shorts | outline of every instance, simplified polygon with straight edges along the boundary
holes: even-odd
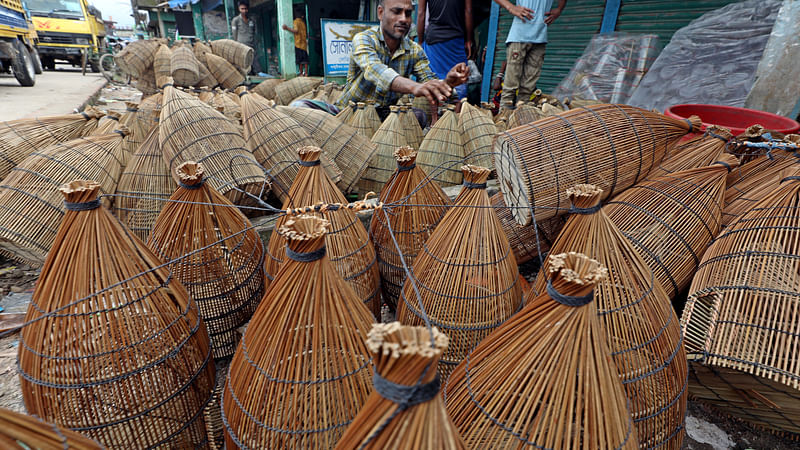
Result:
[[[296,47],[295,50],[295,54],[296,64],[301,64],[310,62],[309,61],[308,55],[307,51]]]

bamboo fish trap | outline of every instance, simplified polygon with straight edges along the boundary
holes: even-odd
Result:
[[[617,374],[592,297],[592,289],[607,276],[607,270],[596,261],[578,253],[553,255],[548,262],[548,289],[480,343],[454,371],[445,385],[444,395],[447,409],[469,448],[518,448],[529,447],[559,449],[638,449],[637,432],[632,422],[623,387]]]
[[[413,148],[418,149],[424,137],[422,129],[419,122],[410,105],[402,105],[399,110],[399,114],[404,130],[408,144]]]
[[[139,127],[148,131],[157,126],[160,119],[160,112],[162,107],[163,97],[163,93],[159,92],[158,93],[144,97],[138,106],[138,113],[136,119]]]
[[[115,111],[110,111],[98,121],[98,125],[95,130],[88,135],[103,135],[111,133],[116,129],[121,126],[120,122],[120,114]]]
[[[118,130],[119,133],[81,138],[50,146],[32,153],[5,178],[0,186],[0,236],[0,253],[12,259],[34,266],[41,266],[55,239],[64,211],[63,197],[57,188],[63,184],[81,176],[94,179],[99,182],[103,192],[114,193],[123,165],[122,141],[127,130]]]
[[[603,209],[610,219],[637,249],[641,257],[651,269],[669,297],[674,300],[689,284],[708,245],[721,230],[721,216],[724,203],[725,179],[729,172],[738,165],[738,161],[733,155],[725,154],[715,163],[708,166],[674,172],[635,185],[612,199]]]
[[[340,111],[335,117],[341,121],[346,124],[351,125],[352,117],[356,110],[357,106],[355,102],[349,101],[347,106],[343,107]]]
[[[227,448],[333,448],[370,394],[370,356],[365,341],[373,319],[352,289],[335,270],[326,254],[325,235],[330,225],[325,219],[304,215],[286,221],[278,229],[287,242],[286,251],[290,258],[279,270],[250,322],[232,360],[223,396],[223,419],[226,429]]]
[[[462,182],[462,175],[459,167],[465,156],[461,130],[458,117],[454,111],[454,105],[447,105],[444,113],[428,132],[420,145],[417,161],[429,176],[438,182],[443,187],[457,185]]]
[[[130,155],[137,150],[143,139],[148,134],[149,130],[145,131],[140,128],[137,118],[138,114],[138,104],[133,102],[125,102],[126,106],[125,112],[120,119],[120,125],[128,128],[129,132],[123,140],[123,144],[122,149],[124,150],[126,158],[126,163]]]
[[[250,93],[251,92],[258,94],[268,100],[275,100],[275,87],[285,80],[278,78],[271,78],[273,79],[268,79],[261,82],[254,87],[250,89]]]
[[[194,43],[193,50],[195,56],[201,63],[206,64],[205,55],[209,53],[214,53],[210,46],[206,43],[202,41],[197,41]]]
[[[493,148],[493,138],[497,133],[497,129],[493,121],[485,116],[479,109],[471,105],[464,99],[462,102],[461,110],[458,116],[458,122],[462,135],[462,140],[464,147],[464,161],[468,163],[493,169],[494,163],[494,158],[492,154]]]
[[[380,128],[382,123],[375,108],[374,104],[369,103],[357,102],[357,108],[350,121],[350,125],[364,136],[371,140],[375,134]]]
[[[206,64],[210,73],[224,89],[234,89],[243,83],[246,79],[244,75],[233,65],[223,58],[211,53],[205,54]]]
[[[136,78],[140,78],[151,70],[154,60],[154,56],[162,41],[158,40],[138,40],[130,43],[118,54],[114,58],[116,63],[127,73]]]
[[[484,338],[522,307],[522,293],[517,265],[499,220],[493,212],[485,186],[489,173],[489,169],[475,166],[463,166],[465,182],[461,192],[421,249],[413,264],[413,278],[406,278],[398,303],[398,320],[406,325],[419,326],[429,322],[443,331],[450,339],[450,345],[439,362],[439,371],[445,379],[454,367]]]
[[[32,449],[45,450],[79,449],[84,450],[99,450],[103,448],[96,442],[78,433],[41,420],[35,417],[14,412],[0,407],[0,447],[9,450],[28,450]]]
[[[684,433],[684,421],[687,406],[686,387],[687,370],[684,347],[677,317],[667,296],[654,273],[627,239],[600,208],[601,190],[594,185],[577,185],[566,192],[574,206],[571,215],[552,247],[551,255],[569,251],[576,251],[596,260],[610,272],[609,277],[595,286],[596,309],[605,332],[606,340],[629,401],[629,408],[642,447],[680,449]],[[541,271],[533,285],[533,294],[540,295],[546,292],[547,277]],[[552,256],[548,256],[542,267],[547,267]]]
[[[234,353],[238,339],[237,329],[248,321],[264,293],[264,251],[262,241],[250,222],[232,203],[204,182],[202,164],[187,162],[177,168],[181,181],[178,189],[164,206],[155,223],[147,245],[165,261],[177,261],[168,266],[174,277],[186,287],[190,295],[197,303],[209,333],[215,358],[229,357]]]
[[[426,117],[427,122],[430,123],[432,116],[433,108],[428,99],[422,95],[418,97],[414,97],[411,100],[412,108],[419,109],[423,111]]]
[[[223,58],[242,71],[246,72],[250,70],[254,57],[254,52],[253,48],[249,46],[231,39],[220,39],[209,42],[214,54]]]
[[[161,44],[155,54],[153,62],[153,69],[156,79],[170,76],[171,72],[171,62],[172,52],[166,44]]]
[[[543,113],[541,109],[534,104],[529,102],[520,102],[512,112],[507,117],[507,129],[510,129],[549,117]]]
[[[325,234],[327,252],[335,269],[353,289],[359,299],[363,302],[376,318],[380,318],[381,299],[380,290],[380,278],[375,251],[366,229],[353,211],[347,208],[332,209],[320,208],[320,215],[331,223],[331,230]],[[347,204],[346,200],[341,192],[319,166],[321,149],[314,147],[303,147],[298,150],[300,169],[282,209],[298,208],[322,204]],[[282,266],[285,260],[285,239],[280,233],[272,233],[268,245],[268,254],[265,265],[268,279],[272,280]],[[291,216],[286,215],[278,218],[275,224],[276,230],[284,225]]]
[[[311,91],[321,84],[323,80],[321,78],[309,77],[297,77],[286,81],[275,86],[275,101],[280,105],[289,105],[294,98]]]
[[[27,410],[43,419],[85,434],[108,447],[143,448],[162,446],[176,448],[194,447],[203,444],[206,438],[202,412],[214,386],[214,367],[207,334],[196,305],[155,255],[116,220],[97,200],[100,184],[90,181],[74,181],[61,187],[67,209],[53,247],[44,265],[26,317],[28,324],[21,332],[19,350],[19,367],[23,397]]]
[[[412,263],[446,212],[451,202],[449,198],[435,182],[427,177],[423,170],[416,166],[416,151],[409,147],[401,147],[394,152],[397,168],[380,193],[379,202],[385,205],[385,209],[374,212],[370,223],[370,237],[376,250],[384,300],[392,311],[396,310],[397,301],[406,278],[406,274],[403,262]]]
[[[767,429],[800,434],[800,405],[797,400],[800,393],[800,370],[797,363],[796,350],[800,342],[796,313],[800,284],[798,272],[798,255],[800,251],[800,202],[800,170],[793,168],[785,171],[783,180],[751,210],[743,215],[722,232],[708,248],[691,285],[689,298],[681,319],[690,361],[689,389],[693,396],[716,407],[729,414]]]
[[[208,68],[203,62],[198,59],[198,72],[199,78],[196,86],[205,86],[209,88],[213,88],[218,87],[219,83],[216,79],[211,73]]]
[[[492,206],[502,225],[503,230],[508,239],[518,264],[522,264],[545,254],[550,249],[558,234],[567,220],[562,216],[555,217],[537,222],[536,225],[520,225],[515,221],[511,211],[504,202],[501,192],[497,192],[491,199]]]
[[[213,96],[210,100],[210,104],[222,112],[224,116],[233,122],[237,127],[241,122],[242,115],[240,103],[235,100],[239,99],[237,95],[232,93],[223,91],[219,89],[216,89]]]
[[[433,328],[403,326],[398,321],[388,324],[374,324],[368,335],[367,343],[375,368],[374,390],[337,445],[336,449],[382,449],[389,448],[401,450],[434,449],[450,450],[467,448],[447,413],[442,398],[438,394],[441,380],[436,370],[437,362],[449,344],[447,336]]]
[[[683,143],[679,143],[668,150],[669,154],[663,162],[652,170],[647,178],[652,179],[679,171],[707,166],[720,159],[728,140],[733,137],[729,129],[712,125],[706,131],[703,135],[695,137]]]
[[[409,145],[399,113],[399,107],[390,105],[390,114],[371,139],[376,148],[375,152],[369,160],[367,169],[358,184],[358,190],[362,192],[380,192],[383,187],[395,171],[397,164],[393,154],[398,148]]]
[[[160,142],[165,160],[169,167],[173,177],[177,177],[175,170],[182,162],[193,161],[201,163],[205,167],[207,180],[211,186],[235,203],[239,203],[247,197],[241,191],[260,196],[265,195],[270,183],[262,168],[248,149],[238,129],[226,118],[212,107],[198,99],[167,84],[164,90],[164,98],[159,129]]]
[[[197,84],[200,78],[198,65],[200,64],[190,48],[184,46],[173,50],[171,55],[170,64],[170,73],[175,83],[181,86],[189,87]]]
[[[523,225],[529,224],[534,213],[537,221],[564,214],[568,208],[567,198],[563,194],[567,188],[579,183],[594,183],[604,191],[604,199],[618,193],[645,178],[652,168],[659,164],[668,146],[690,131],[699,129],[701,122],[695,115],[683,122],[660,114],[624,105],[599,105],[570,111],[498,134],[494,144],[495,162],[501,191],[517,222]]]

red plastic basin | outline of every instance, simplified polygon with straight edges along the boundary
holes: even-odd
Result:
[[[787,134],[794,133],[800,130],[800,123],[794,120],[774,114],[762,111],[736,107],[705,104],[681,104],[669,107],[664,113],[668,116],[679,119],[685,119],[692,115],[698,115],[703,122],[704,128],[712,124],[729,128],[734,135],[738,135],[744,132],[747,127],[758,123],[767,129]]]

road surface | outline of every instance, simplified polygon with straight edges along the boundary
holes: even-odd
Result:
[[[35,87],[21,87],[13,76],[9,74],[0,74],[0,121],[39,116],[71,113],[76,108],[80,106],[104,85],[106,81],[102,75],[89,72],[82,77],[80,69],[75,69],[68,66],[58,65],[56,71],[45,71],[36,77]]]

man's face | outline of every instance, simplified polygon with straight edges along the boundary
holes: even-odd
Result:
[[[382,31],[394,39],[402,39],[410,30],[412,14],[414,10],[412,5],[411,0],[384,0],[384,4],[378,7],[378,18],[380,20]]]
[[[241,15],[243,15],[243,16],[247,14],[249,9],[248,8],[246,5],[239,5],[238,9]]]

